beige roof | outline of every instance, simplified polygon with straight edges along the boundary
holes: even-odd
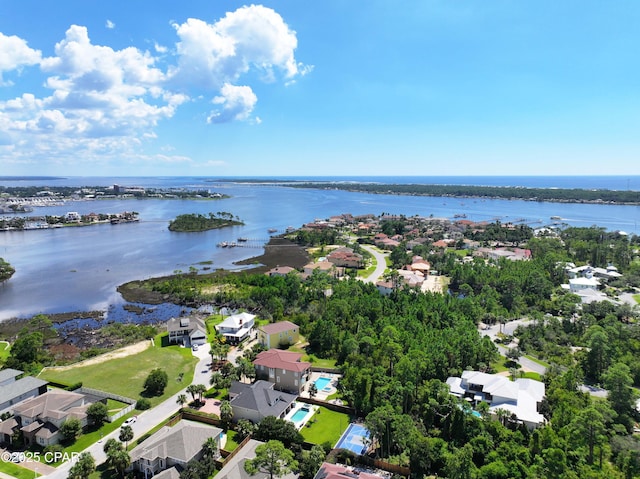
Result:
[[[83,394],[61,390],[51,390],[39,396],[24,401],[15,406],[14,411],[15,415],[33,418],[39,417],[44,418],[63,418],[71,412],[77,417],[84,413],[78,407],[75,403],[86,398]]]

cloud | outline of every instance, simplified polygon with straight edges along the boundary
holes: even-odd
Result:
[[[221,108],[213,111],[206,120],[210,123],[223,123],[236,120],[245,120],[249,118],[257,101],[257,97],[249,86],[236,86],[226,83],[220,90],[221,95],[214,98],[212,103],[221,105]]]
[[[41,57],[41,52],[30,48],[26,41],[16,36],[7,36],[0,32],[0,86],[4,85],[3,78],[3,72],[7,72],[20,69],[24,66],[29,66],[39,64]]]
[[[134,46],[119,49],[93,43],[85,26],[71,25],[54,48],[54,54],[43,58],[40,51],[29,48],[25,40],[0,34],[0,83],[4,72],[17,71],[24,66],[39,65],[45,95],[24,91],[17,97],[0,101],[0,130],[3,134],[0,150],[0,162],[10,157],[16,162],[29,162],[31,158],[48,158],[53,162],[71,158],[75,161],[100,162],[122,157],[137,161],[149,157],[144,150],[156,141],[166,144],[166,140],[157,138],[156,128],[160,122],[172,119],[180,106],[188,102],[194,107],[214,104],[215,108],[207,114],[207,123],[214,124],[233,121],[248,121],[258,125],[261,120],[252,116],[258,100],[250,83],[282,81],[286,85],[313,68],[296,61],[297,37],[278,13],[269,8],[253,5],[230,12],[213,24],[194,18],[173,26],[176,36],[176,45],[168,47],[153,41],[153,51],[142,50]],[[150,155],[159,163],[188,160],[180,155],[160,157]],[[107,19],[105,28],[114,28],[115,24]]]
[[[108,19],[107,18],[105,25],[106,28],[109,29],[114,29],[115,27],[115,23]]]

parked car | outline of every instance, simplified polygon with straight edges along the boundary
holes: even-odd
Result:
[[[122,425],[123,426],[129,426],[136,422],[137,420],[137,416],[132,416],[124,421]]]

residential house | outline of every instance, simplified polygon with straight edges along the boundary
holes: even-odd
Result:
[[[247,460],[255,458],[256,454],[256,448],[264,443],[251,438],[234,456],[226,461],[222,469],[215,475],[216,479],[268,479],[269,475],[263,472],[258,472],[254,475],[248,474],[243,466]],[[289,473],[278,477],[281,479],[296,479],[299,474]]]
[[[256,378],[263,379],[275,384],[276,389],[290,392],[300,394],[309,378],[311,371],[311,363],[300,360],[303,354],[275,349],[271,349],[259,353],[253,363],[256,369]]]
[[[417,271],[421,272],[425,276],[427,276],[431,268],[431,266],[429,262],[425,260],[420,256],[415,256],[412,258],[412,262],[409,268],[412,271]]]
[[[353,268],[361,268],[363,263],[363,259],[362,255],[354,252],[353,249],[345,247],[341,247],[331,252],[327,257],[327,260],[331,263],[338,267]]]
[[[169,344],[181,344],[185,346],[200,345],[205,344],[207,341],[206,327],[203,319],[195,316],[172,318],[167,322],[167,328],[169,335]]]
[[[600,285],[599,279],[592,277],[589,278],[585,277],[576,277],[578,278],[569,279],[569,290],[573,293],[577,293],[584,290],[588,289],[597,290]]]
[[[521,378],[511,381],[507,377],[474,371],[464,371],[461,377],[449,377],[446,382],[449,386],[451,394],[461,398],[468,398],[471,402],[476,403],[483,401],[490,405],[489,411],[496,416],[499,409],[507,411],[521,423],[532,429],[538,427],[544,423],[544,416],[538,412],[545,395],[545,384],[539,381]]]
[[[256,315],[245,312],[229,316],[221,323],[215,326],[216,330],[222,335],[229,344],[237,344],[248,338],[253,330]]]
[[[13,406],[26,399],[38,396],[46,392],[48,382],[38,378],[28,376],[17,379],[24,372],[14,369],[8,368],[0,371],[0,414],[9,413],[13,413]]]
[[[335,264],[328,261],[320,261],[318,262],[310,263],[304,266],[303,271],[303,276],[307,277],[312,275],[314,271],[319,271],[317,272],[333,275],[337,273],[338,269]]]
[[[392,475],[389,473],[384,473],[380,471],[369,470],[360,466],[355,467],[338,464],[332,464],[324,461],[313,479],[388,479]]]
[[[257,380],[252,384],[247,384],[234,381],[229,390],[230,405],[232,406],[234,422],[240,419],[246,419],[256,424],[266,417],[271,416],[283,419],[292,408],[297,398],[297,394],[291,394],[273,389],[275,384],[271,382],[261,380]]]
[[[266,273],[265,274],[271,277],[277,276],[281,276],[283,277],[289,274],[289,273],[296,272],[296,269],[288,266],[275,266],[277,267],[271,269]]]
[[[381,294],[385,296],[386,296],[390,294],[394,291],[395,287],[393,281],[380,281],[376,282],[376,287]]]
[[[137,470],[149,478],[164,471],[164,475],[170,477],[185,468],[189,461],[201,459],[203,452],[203,446],[209,438],[213,438],[217,446],[216,458],[220,453],[220,440],[222,429],[193,421],[182,420],[172,427],[166,426],[162,428],[132,450],[130,455],[131,463],[129,470]]]
[[[271,323],[263,326],[259,326],[257,335],[258,343],[267,349],[275,348],[281,345],[291,345],[297,343],[299,340],[299,326],[289,321],[279,321],[281,322]]]
[[[0,423],[0,436],[3,442],[10,442],[11,436],[18,430],[22,432],[25,445],[30,446],[35,444],[44,447],[58,443],[62,438],[59,429],[64,422],[71,418],[78,419],[82,427],[87,426],[87,418],[86,411],[92,402],[87,395],[61,390],[51,390],[39,396],[25,400],[14,406],[14,416]]]

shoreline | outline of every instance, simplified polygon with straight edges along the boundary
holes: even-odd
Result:
[[[305,248],[285,238],[279,237],[272,237],[266,245],[264,254],[236,262],[238,266],[256,265],[252,268],[235,271],[220,269],[200,276],[207,276],[246,273],[260,274],[280,265],[288,265],[297,269],[301,268],[309,262],[309,256]],[[168,275],[123,283],[116,288],[126,303],[138,303],[151,306],[164,303],[170,303],[185,306],[178,303],[173,303],[168,295],[152,291],[146,286],[152,283],[165,280],[177,275]],[[106,311],[84,311],[44,314],[57,326],[79,318],[84,319],[93,319],[101,323],[105,320]],[[0,322],[0,338],[12,339],[24,328],[35,315],[23,318],[11,318]],[[68,330],[67,338],[63,343],[72,343],[76,340],[87,335],[88,329],[76,329],[76,335]],[[129,305],[133,314],[138,305]],[[119,344],[113,347],[121,347]]]

